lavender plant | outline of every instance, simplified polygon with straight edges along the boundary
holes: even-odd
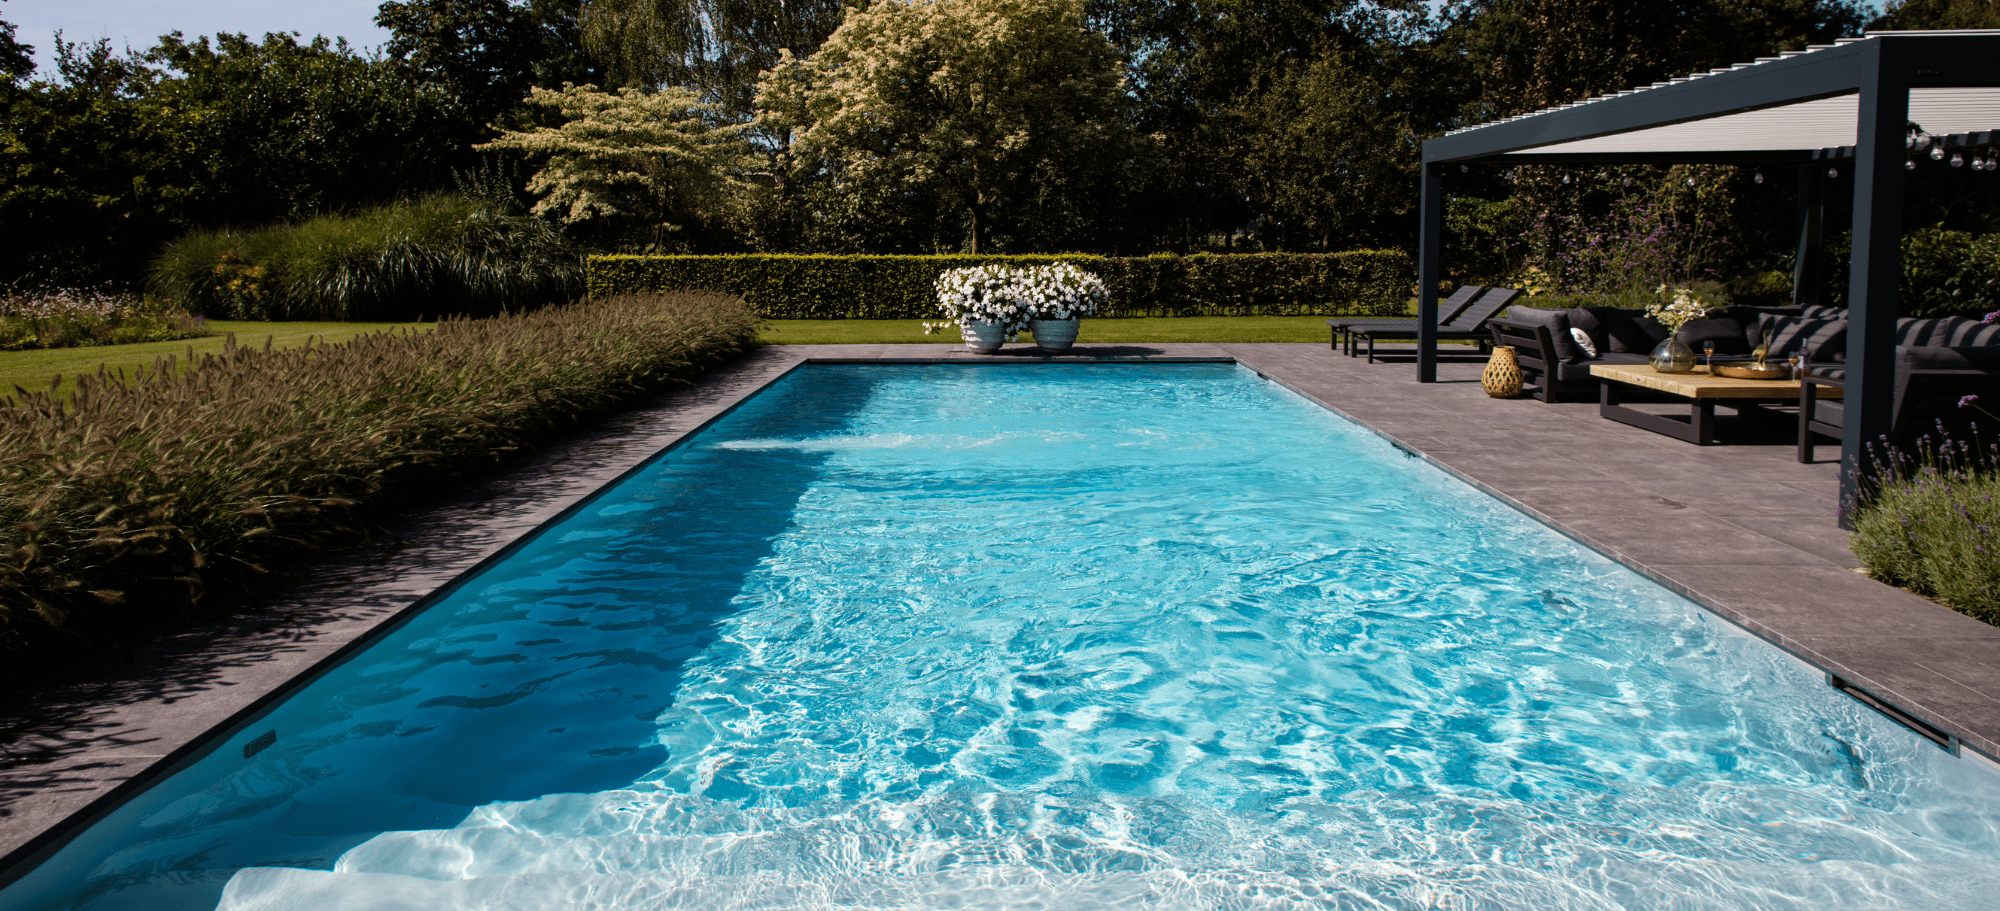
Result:
[[[1908,454],[1890,447],[1886,438],[1869,448],[1870,467],[1862,498],[1853,508],[1854,528],[1849,545],[1871,576],[1933,598],[1954,609],[1991,624],[2000,625],[2000,446],[1950,439],[1941,424],[1936,438],[1925,435]],[[1977,397],[1966,397],[1960,407],[1975,407]],[[1979,438],[1976,424],[1970,436]]]

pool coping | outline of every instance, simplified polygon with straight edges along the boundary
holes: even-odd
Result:
[[[1718,617],[1862,691],[1892,718],[1900,710],[1940,729],[1969,752],[2000,760],[2000,711],[1919,675],[1898,674],[1897,657],[1854,652],[1852,637],[1829,637],[1794,605],[1739,597],[1622,543],[1603,526],[1550,507],[1502,463],[1466,457],[1439,437],[1397,429],[1403,412],[1436,405],[1443,415],[1476,414],[1467,403],[1571,420],[1585,431],[1595,429],[1580,409],[1485,401],[1476,388],[1477,363],[1442,364],[1440,384],[1416,384],[1409,363],[1360,364],[1310,344],[1175,344],[1082,347],[1063,357],[1022,349],[987,358],[946,345],[767,346],[710,375],[694,388],[656,396],[523,460],[448,502],[425,508],[394,526],[395,540],[338,554],[315,578],[273,599],[271,609],[165,638],[127,664],[47,693],[1,718],[9,722],[0,751],[0,887],[8,884],[130,796],[225,744],[267,708],[390,630],[545,527],[565,517],[786,375],[808,364],[1235,363],[1375,433],[1404,451],[1699,604]],[[1854,585],[1896,618],[1945,631],[1929,638],[1973,643],[1975,666],[1991,657],[1991,675],[1976,682],[2000,692],[2000,630],[1841,568],[1842,608],[1852,607]],[[1787,584],[1785,563],[1752,564],[1774,575],[1751,590],[1819,591],[1833,561],[1799,550],[1808,581]]]

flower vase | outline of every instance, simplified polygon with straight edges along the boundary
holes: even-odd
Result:
[[[1497,398],[1514,398],[1520,395],[1523,387],[1523,375],[1519,366],[1515,348],[1508,346],[1496,346],[1481,376],[1481,387],[1489,396]]]
[[[1080,316],[1067,319],[1030,319],[1029,327],[1036,345],[1045,351],[1051,353],[1060,353],[1069,349],[1074,343],[1078,335],[1080,324]]]
[[[1007,340],[1010,334],[1005,323],[999,321],[983,320],[961,320],[961,337],[970,351],[981,354],[990,354],[1000,349]]]
[[[1671,336],[1657,346],[1651,353],[1649,363],[1657,372],[1665,374],[1683,374],[1692,372],[1696,363],[1695,355],[1692,349],[1679,341],[1676,337]]]

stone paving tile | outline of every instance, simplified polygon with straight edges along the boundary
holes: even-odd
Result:
[[[0,718],[0,852],[17,851],[95,800],[142,783],[214,725],[246,715],[289,682],[524,534],[807,359],[1017,364],[1231,358],[1420,452],[1435,463],[1689,596],[1749,630],[1962,738],[1971,749],[2000,757],[2000,631],[1848,571],[1853,559],[1833,518],[1838,466],[1797,464],[1784,427],[1733,426],[1736,445],[1696,447],[1599,418],[1595,402],[1496,401],[1485,397],[1476,383],[1483,359],[1441,362],[1436,384],[1417,384],[1410,358],[1370,365],[1315,345],[1239,344],[1082,345],[1055,359],[1028,345],[1011,345],[996,356],[975,356],[956,344],[767,347],[692,389],[658,398],[520,462],[519,467],[401,525],[401,540],[344,556],[258,613],[163,639],[119,667],[43,695],[36,704]]]

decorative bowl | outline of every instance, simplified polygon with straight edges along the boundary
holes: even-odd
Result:
[[[1762,380],[1780,380],[1789,378],[1790,370],[1786,365],[1770,363],[1760,365],[1751,363],[1741,364],[1717,364],[1712,367],[1712,373],[1718,376],[1741,379]]]

